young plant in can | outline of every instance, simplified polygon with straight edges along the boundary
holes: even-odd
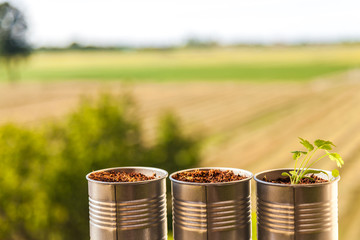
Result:
[[[291,184],[299,184],[303,178],[307,178],[314,181],[309,174],[314,174],[323,173],[329,175],[325,171],[317,170],[310,169],[311,167],[322,159],[327,157],[331,160],[336,162],[337,166],[340,168],[343,166],[344,162],[341,156],[337,153],[333,152],[329,152],[333,147],[337,147],[330,141],[318,139],[314,141],[314,144],[311,144],[309,141],[299,137],[301,143],[308,151],[292,151],[293,155],[293,159],[295,160],[295,166],[293,171],[287,172],[283,172],[281,176],[286,176],[290,178]],[[335,168],[332,172],[332,176],[335,178],[339,176],[339,171]],[[314,158],[315,153],[319,152],[321,151],[325,154],[321,154],[318,158]],[[301,164],[298,166],[299,162]]]

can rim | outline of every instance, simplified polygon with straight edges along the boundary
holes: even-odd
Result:
[[[169,179],[173,182],[175,182],[181,184],[206,186],[224,185],[234,184],[242,182],[250,181],[253,177],[253,174],[249,171],[242,169],[237,168],[219,167],[202,167],[200,168],[194,168],[186,169],[174,172],[175,173],[170,174]],[[226,170],[239,171],[244,174],[247,178],[240,180],[227,182],[209,183],[185,182],[186,181],[183,181],[177,180],[173,178],[174,175],[179,173],[188,171],[197,170],[212,170],[210,169]]]
[[[268,182],[260,179],[257,177],[261,174],[268,173],[276,171],[290,171],[294,169],[292,168],[279,168],[277,169],[272,169],[259,172],[254,175],[254,180],[259,183],[267,185],[270,185],[282,187],[314,187],[332,184],[332,183],[337,182],[340,180],[340,175],[334,179],[332,181],[331,179],[326,182],[321,183],[303,184],[285,184]],[[331,171],[321,169],[309,168],[311,170],[320,170],[326,172],[331,176]]]
[[[127,166],[123,167],[118,167],[102,169],[96,170],[91,172],[86,175],[86,179],[90,182],[98,183],[103,184],[112,185],[127,184],[131,185],[131,184],[135,185],[138,184],[145,184],[147,183],[159,181],[167,178],[168,176],[168,172],[162,169],[158,168],[151,167],[131,166]],[[158,175],[158,173],[163,175],[161,177],[150,180],[139,181],[133,182],[105,182],[96,180],[89,178],[90,174],[96,172],[114,170],[123,170],[125,169],[138,169],[151,170],[155,171]]]

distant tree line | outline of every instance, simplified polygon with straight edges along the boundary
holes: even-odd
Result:
[[[360,45],[360,41],[348,41],[329,43],[311,43],[307,42],[287,43],[274,43],[268,44],[252,42],[248,42],[228,44],[221,44],[214,40],[199,39],[195,38],[189,38],[184,44],[178,45],[159,47],[144,47],[122,46],[106,46],[84,45],[77,42],[74,42],[64,47],[46,47],[46,46],[37,48],[36,51],[49,51],[53,52],[60,51],[169,51],[183,49],[205,49],[227,47],[242,48],[253,48],[294,47],[319,46],[325,46],[342,45],[347,46]]]
[[[37,48],[36,50],[39,51],[52,51],[77,50],[82,50],[89,51],[93,50],[116,51],[121,51],[132,50],[133,48],[125,46],[104,46],[84,45],[77,42],[74,42],[64,47],[45,47],[47,46]]]

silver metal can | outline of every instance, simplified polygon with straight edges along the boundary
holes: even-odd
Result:
[[[149,176],[156,174],[156,179],[152,180],[135,182],[104,182],[93,180],[89,178],[90,173],[85,177],[88,181],[89,201],[90,231],[90,240],[163,240],[167,239],[166,193],[166,178],[169,174],[165,171],[157,168],[139,167],[122,167],[120,168],[111,168],[98,171],[107,171],[112,170],[130,172],[137,172]]]
[[[295,185],[274,183],[263,181],[264,176],[271,181],[280,178],[282,172],[288,172],[294,169],[277,169],[266,171],[256,174],[254,178],[257,184],[257,218],[258,240],[338,240],[338,203],[337,199],[338,193],[338,185],[339,177],[325,183]],[[321,173],[316,175],[324,179],[329,179],[326,174]],[[330,177],[331,172],[325,171]]]
[[[171,174],[170,179],[172,183],[172,198],[173,220],[173,232],[174,240],[247,240],[251,239],[251,223],[250,188],[252,173],[244,170],[231,168],[195,168],[202,170],[216,169],[223,170],[230,170],[237,174],[248,177],[246,179],[237,181],[220,183],[196,183],[179,181],[172,177],[179,172],[191,171],[196,169],[190,169],[184,170]]]

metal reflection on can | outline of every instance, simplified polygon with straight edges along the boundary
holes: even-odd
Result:
[[[300,185],[280,184],[263,181],[264,175],[268,179],[276,179],[280,177],[282,172],[286,171],[288,172],[294,169],[277,169],[263,172],[256,174],[254,179],[257,181],[257,216],[258,240],[338,240],[338,201],[337,203],[339,177],[325,183]],[[329,178],[324,174],[315,174],[324,179]],[[330,177],[331,172],[325,171]]]
[[[155,168],[139,167],[124,167],[120,168],[103,169],[98,171],[106,171],[111,170],[115,171],[138,172],[149,176],[156,174],[156,179],[152,180],[136,182],[106,182],[96,181],[89,178],[90,173],[86,177],[88,181],[89,199],[90,235],[91,240],[159,240],[163,240],[167,239],[166,192],[166,182],[167,172],[163,170]]]
[[[225,168],[196,168],[202,170],[217,169],[225,171],[230,170],[237,174],[248,177],[244,180],[220,183],[196,183],[179,181],[171,177],[180,172],[172,173],[169,179],[172,181],[173,225],[173,232],[174,240],[236,240],[247,240],[251,239],[250,183],[252,177],[252,173],[241,169]],[[196,169],[188,169],[179,172],[195,170]]]

